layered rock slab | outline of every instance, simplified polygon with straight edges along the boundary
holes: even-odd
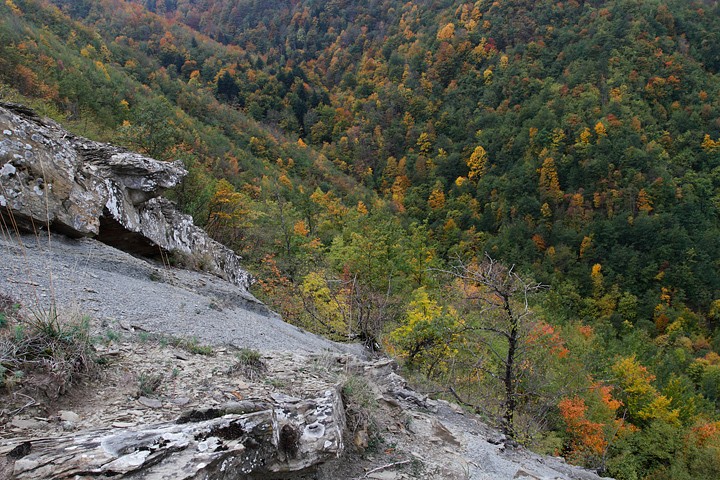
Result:
[[[600,480],[594,473],[567,464],[560,458],[539,456],[513,446],[502,435],[456,405],[413,391],[397,372],[397,365],[391,360],[360,361],[352,355],[268,352],[259,358],[265,366],[262,372],[245,370],[233,349],[218,348],[213,356],[184,355],[176,347],[133,343],[110,344],[97,353],[113,359],[113,366],[79,398],[42,414],[47,421],[37,421],[40,411],[27,410],[17,415],[12,425],[0,429],[0,479],[12,478],[9,473],[3,478],[3,463],[8,453],[29,441],[35,446],[25,454],[41,452],[41,439],[54,438],[68,439],[70,431],[78,438],[105,436],[108,424],[118,428],[109,432],[132,436],[161,427],[205,429],[219,421],[275,411],[277,439],[267,434],[262,458],[269,458],[265,465],[273,464],[286,470],[259,470],[254,473],[256,479],[331,480],[356,480],[362,478],[445,480],[508,480],[520,478],[543,480]],[[329,390],[336,392],[354,378],[350,391],[365,392],[358,396],[344,395],[343,400],[347,419],[345,453],[338,457],[327,451],[322,437],[304,433],[321,432],[318,422],[328,427],[326,407],[339,400],[324,393]],[[146,406],[141,397],[135,400],[129,398],[136,386],[118,379],[127,378],[128,369],[137,374],[162,375],[164,379],[154,396],[161,408]],[[179,465],[196,465],[206,462],[196,455],[199,443],[193,443],[184,450],[161,458],[156,471],[184,471]],[[358,398],[367,401],[372,420],[363,426],[352,413],[358,406]],[[367,445],[364,453],[357,451],[357,434],[364,430],[372,435],[374,446]],[[306,466],[310,451],[320,451],[327,461],[311,466]],[[247,444],[247,450],[236,450],[230,454],[240,462],[247,451],[260,447]],[[199,474],[197,478],[228,478],[214,470]],[[124,465],[145,454],[128,450]],[[154,478],[139,471],[132,473],[137,478]],[[304,420],[295,419],[295,412],[302,413]],[[156,449],[150,441],[150,450]],[[186,423],[171,422],[178,419]]]
[[[241,268],[240,259],[233,251],[213,240],[201,229],[194,225],[191,217],[179,212],[171,202],[160,196],[164,190],[178,184],[187,173],[180,162],[163,162],[114,146],[75,136],[51,120],[41,118],[25,107],[16,104],[0,103],[0,216],[4,229],[36,233],[47,228],[72,237],[92,237],[128,252],[149,256],[177,252],[202,265],[204,270],[226,279],[247,291],[252,277]]]
[[[145,426],[140,429],[103,429],[81,432],[70,436],[29,439],[13,447],[0,447],[11,461],[4,470],[7,477],[18,480],[43,478],[68,479],[100,476],[106,478],[177,480],[205,478],[238,480],[260,478],[283,478],[289,472],[298,473],[339,455],[343,449],[344,412],[340,397],[335,389],[328,389],[316,398],[273,403],[245,401],[189,412],[176,422]]]

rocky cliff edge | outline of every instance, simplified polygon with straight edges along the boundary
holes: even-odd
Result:
[[[160,196],[163,191],[178,184],[187,173],[180,162],[162,162],[108,144],[96,142],[73,135],[51,120],[39,117],[32,111],[18,104],[0,103],[0,217],[6,230],[18,230],[34,233],[46,228],[73,237],[91,237],[127,252],[157,257],[162,253],[178,253],[190,257],[205,270],[226,279],[247,291],[252,277],[241,268],[240,259],[233,251],[213,240],[201,229],[194,224],[190,216],[178,212],[172,203]]]
[[[336,344],[287,324],[248,293],[249,275],[241,269],[237,255],[211,240],[158,194],[181,180],[185,172],[179,164],[159,162],[124,150],[73,136],[49,120],[40,119],[22,106],[0,104],[0,292],[1,308],[15,318],[0,331],[0,367],[15,345],[9,338],[27,317],[50,310],[60,319],[71,318],[88,320],[97,367],[60,392],[52,363],[35,365],[37,375],[4,374],[5,384],[0,385],[0,479],[303,479],[332,480],[355,479],[598,479],[593,473],[566,464],[561,458],[538,456],[519,448],[456,405],[415,392],[397,372],[397,365],[390,359],[365,360],[361,348]],[[209,273],[181,270],[149,259],[159,250],[211,258]],[[48,228],[65,235],[38,232]]]

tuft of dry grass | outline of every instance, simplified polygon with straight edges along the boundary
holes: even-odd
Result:
[[[373,417],[378,405],[372,388],[366,379],[359,375],[349,375],[342,384],[341,392],[346,416],[346,432],[349,436],[352,443],[361,450],[368,448],[373,444],[377,444],[381,440],[378,434],[378,429]]]
[[[12,390],[33,382],[32,377],[43,376],[42,389],[48,397],[56,397],[64,393],[79,377],[92,371],[95,365],[89,329],[89,318],[75,315],[63,317],[54,306],[47,310],[32,310],[29,315],[22,314],[18,303],[5,295],[0,295],[0,312],[5,320],[5,325],[0,330],[0,389]]]
[[[256,350],[245,348],[241,348],[236,354],[237,362],[230,367],[227,372],[229,374],[239,373],[247,379],[251,381],[254,381],[265,376],[267,372],[267,365],[263,362],[261,354]]]

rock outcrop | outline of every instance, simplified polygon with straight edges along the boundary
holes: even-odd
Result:
[[[172,203],[160,196],[164,190],[178,184],[187,173],[180,162],[162,162],[107,144],[96,142],[73,135],[51,120],[42,119],[29,109],[16,104],[0,103],[0,215],[5,229],[33,232],[46,228],[74,237],[94,237],[121,250],[148,256],[156,256],[162,253],[177,253],[204,270],[222,277],[247,290],[252,277],[240,267],[240,258],[229,249],[213,240],[201,229],[193,224],[191,217],[178,212]]]
[[[80,398],[58,405],[27,405],[27,397],[18,398],[19,411],[5,427],[0,423],[0,479],[43,478],[78,478],[209,479],[358,480],[364,478],[394,480],[507,480],[523,478],[541,480],[601,480],[595,473],[565,463],[561,458],[536,455],[516,445],[455,404],[430,398],[413,390],[397,372],[397,364],[389,358],[363,362],[353,355],[267,352],[251,362],[239,358],[235,349],[218,347],[212,356],[194,355],[170,345],[124,342],[99,347],[98,355],[109,360],[103,374],[86,387]],[[159,378],[159,384],[150,397],[138,396],[140,386],[127,378]]]
[[[10,478],[19,480],[45,478],[68,479],[100,476],[104,478],[185,480],[204,478],[235,480],[285,478],[289,472],[300,473],[339,455],[343,450],[344,410],[337,390],[329,389],[316,398],[302,400],[286,396],[275,396],[281,401],[272,403],[247,401],[231,403],[221,407],[190,411],[174,422],[144,426],[139,429],[108,428],[88,431],[69,436],[27,440],[5,452],[11,464],[4,469]]]

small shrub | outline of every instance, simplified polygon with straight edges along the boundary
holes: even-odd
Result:
[[[242,348],[237,352],[236,357],[241,364],[251,366],[258,366],[262,365],[261,356],[259,351],[247,348]]]
[[[213,257],[208,253],[201,254],[195,255],[195,262],[199,271],[211,272],[215,270],[215,262]]]
[[[116,331],[109,329],[105,331],[104,339],[105,337],[105,343],[108,344],[115,342],[118,342],[121,338],[121,334]]]
[[[27,318],[19,314],[19,307],[16,302],[11,302],[4,295],[0,299],[0,309],[5,315],[5,320],[12,319],[12,329],[0,334],[0,383],[8,389],[21,385],[26,374],[41,373],[49,376],[52,381],[46,383],[49,387],[44,390],[48,396],[57,396],[65,392],[79,375],[88,373],[95,365],[89,331],[90,320],[87,316],[63,318],[54,307],[47,310],[36,310]]]
[[[371,451],[377,451],[385,440],[378,434],[378,429],[373,420],[373,412],[378,408],[374,392],[365,377],[354,375],[346,379],[341,390],[343,402],[345,406],[347,432],[350,437],[348,444],[354,444],[361,449],[365,448]],[[367,443],[363,448],[363,442]],[[360,438],[365,438],[364,442]]]
[[[366,379],[362,376],[352,375],[345,381],[342,387],[342,392],[343,400],[367,410],[371,410],[375,408],[376,404],[375,395]]]
[[[167,257],[167,261],[169,265],[174,267],[191,269],[192,270],[197,270],[196,265],[192,256],[183,252],[178,250],[173,250]]]
[[[200,344],[197,338],[194,337],[190,339],[178,339],[174,340],[173,344],[178,347],[183,349],[193,354],[204,355],[210,355],[214,354],[212,346]]]
[[[283,388],[287,386],[286,381],[282,379],[272,378],[271,379],[267,379],[266,378],[265,383],[279,389]]]
[[[261,358],[261,354],[256,350],[245,348],[241,348],[236,354],[237,362],[228,370],[228,374],[232,374],[238,372],[246,378],[252,381],[258,378],[262,378],[265,374],[267,370],[267,367]]]
[[[151,374],[141,373],[138,377],[138,392],[140,396],[144,396],[149,397],[153,395],[161,385],[164,377],[160,374]]]
[[[212,355],[213,351],[212,347],[208,345],[202,345],[194,342],[189,344],[186,348],[190,353],[201,355]]]
[[[196,271],[203,271],[212,272],[217,269],[213,256],[207,253],[203,254],[189,254],[178,250],[174,250],[168,255],[167,260],[170,266],[183,268]]]

